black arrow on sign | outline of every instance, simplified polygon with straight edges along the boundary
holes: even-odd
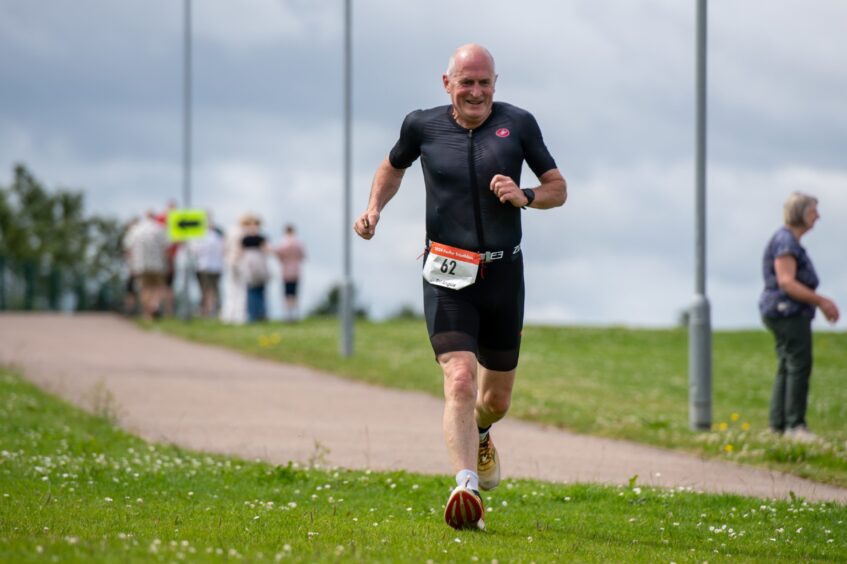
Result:
[[[182,229],[198,227],[203,223],[199,220],[186,219],[182,219],[177,222],[177,226]]]

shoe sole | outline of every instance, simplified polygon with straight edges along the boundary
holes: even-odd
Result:
[[[469,490],[461,489],[453,492],[447,503],[444,516],[447,524],[455,529],[462,529],[473,528],[484,529],[484,511],[481,500]]]

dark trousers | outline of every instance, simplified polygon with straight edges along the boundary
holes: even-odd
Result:
[[[247,292],[247,305],[248,321],[252,322],[265,320],[267,318],[265,300],[265,285],[248,287]]]
[[[769,415],[769,424],[772,429],[781,431],[806,424],[806,413],[810,378],[813,366],[811,319],[803,316],[793,316],[784,318],[763,318],[764,323],[774,335],[778,360],[778,369],[775,379]]]

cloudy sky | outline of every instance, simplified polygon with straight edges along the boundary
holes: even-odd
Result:
[[[567,206],[549,211],[528,210],[524,216],[528,322],[672,326],[693,295],[695,1],[673,0],[490,0],[486,2],[354,0],[353,32],[354,54],[354,214],[365,207],[374,170],[393,144],[407,111],[448,103],[440,78],[453,49],[464,42],[484,43],[494,54],[499,78],[495,97],[533,111],[570,189]],[[708,288],[715,327],[756,327],[762,249],[781,221],[781,204],[792,190],[818,195],[822,220],[803,240],[824,280],[821,289],[847,311],[847,42],[847,3],[840,0],[723,0],[709,3]],[[172,0],[48,0],[40,2],[0,1],[0,185],[10,182],[13,163],[23,162],[48,186],[85,190],[89,211],[128,218],[182,196],[182,1]],[[274,242],[286,221],[296,222],[309,251],[303,298],[308,309],[342,278],[342,231],[353,221],[343,217],[342,136],[342,0],[195,0],[193,6],[194,87],[193,204],[213,210],[218,222],[228,226],[245,210],[259,211]],[[422,174],[417,163],[407,174],[400,192],[385,210],[376,239],[353,243],[354,276],[361,303],[376,317],[389,315],[406,305],[421,310],[419,261],[424,235]],[[523,186],[535,180],[527,170]]]

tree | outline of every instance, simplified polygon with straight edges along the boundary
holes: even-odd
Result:
[[[89,301],[89,294],[103,295],[103,288],[118,281],[122,257],[120,250],[120,229],[116,220],[95,216],[89,218],[84,215],[84,198],[82,193],[61,188],[52,193],[48,192],[23,164],[14,166],[14,182],[7,188],[0,186],[0,294],[0,307],[6,307],[6,269],[12,280],[22,280],[24,289],[21,306],[26,310],[44,306],[57,310],[63,289],[71,286],[76,290],[78,303],[82,305]],[[103,298],[92,301],[103,306]]]
[[[318,316],[339,316],[341,308],[341,284],[336,284],[331,287],[322,302],[311,311],[311,315]],[[354,316],[358,318],[368,318],[367,309],[361,306],[354,306]],[[355,305],[355,287],[353,290],[353,301]]]

